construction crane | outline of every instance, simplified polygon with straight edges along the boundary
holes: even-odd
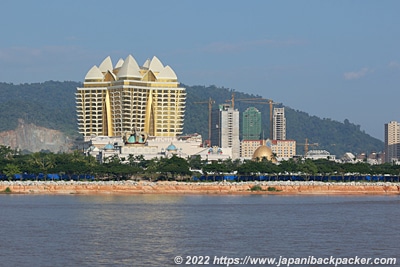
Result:
[[[208,145],[211,146],[211,125],[212,117],[211,119],[212,113],[212,105],[216,102],[210,97],[208,101],[196,102],[193,103],[196,104],[208,104],[208,113],[209,111],[208,118]]]
[[[317,143],[308,143],[308,138],[306,138],[305,141],[305,143],[301,144],[302,143],[296,145],[302,146],[301,145],[305,146],[304,147],[304,156],[306,156],[308,152],[309,148],[309,146],[319,146],[319,144]]]
[[[277,103],[270,99],[260,98],[243,98],[241,99],[236,99],[236,101],[240,101],[245,103],[258,104],[268,104],[269,106],[270,116],[269,121],[270,119],[270,138],[272,141],[273,137],[273,105],[278,105],[282,103]],[[227,102],[231,102],[232,109],[233,107],[234,109],[234,105],[235,97],[234,99],[234,94],[233,92],[231,100],[226,100]]]
[[[226,100],[226,102],[231,102],[231,108],[234,109],[235,99],[235,95],[236,94],[232,93],[231,98],[230,100]]]

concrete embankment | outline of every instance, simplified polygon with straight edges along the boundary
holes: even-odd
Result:
[[[192,182],[153,182],[117,181],[95,182],[69,181],[2,181],[0,184],[0,192],[11,191],[11,193],[28,194],[284,194],[289,194],[294,195],[299,194],[336,195],[400,195],[400,183],[357,183],[353,182],[347,183],[303,182],[236,182],[238,183],[224,182],[196,183]],[[261,187],[261,190],[255,191],[250,190],[256,185]]]

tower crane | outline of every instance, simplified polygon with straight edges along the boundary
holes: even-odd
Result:
[[[196,104],[208,104],[208,137],[208,145],[211,146],[211,125],[212,117],[211,119],[212,111],[212,105],[216,102],[210,97],[208,101],[196,102],[193,103]]]
[[[308,138],[306,138],[305,141],[305,143],[301,144],[302,143],[296,145],[303,145],[304,147],[304,156],[306,156],[307,152],[308,154],[309,146],[319,146],[319,144],[317,143],[308,143]]]
[[[230,100],[226,100],[226,102],[231,102],[231,108],[234,109],[235,96],[234,91],[231,96],[231,99]]]

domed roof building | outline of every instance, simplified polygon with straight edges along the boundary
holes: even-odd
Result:
[[[253,154],[252,159],[252,160],[257,161],[262,161],[264,157],[265,158],[270,161],[274,163],[278,162],[273,154],[272,149],[264,143],[264,144],[258,147]]]
[[[168,153],[177,154],[178,150],[178,149],[172,142],[166,149],[166,150]]]
[[[113,145],[109,143],[110,144],[105,145],[104,150],[115,150],[115,149],[114,145]]]
[[[138,132],[136,128],[134,128],[131,133],[127,132],[124,133],[123,138],[123,139],[125,146],[131,147],[132,146],[144,146],[146,142],[148,137],[147,133],[143,132]]]
[[[134,135],[130,135],[132,136],[129,136],[128,140],[125,142],[132,144],[132,143],[136,143],[136,137]]]

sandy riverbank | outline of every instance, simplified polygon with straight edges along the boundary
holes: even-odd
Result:
[[[2,181],[0,184],[0,191],[3,192],[8,188],[14,193],[23,194],[274,194],[293,195],[297,194],[340,195],[400,195],[400,183],[335,183],[313,182],[240,182],[236,183],[224,182],[199,183],[179,182],[146,182],[124,181],[91,182],[69,181],[59,181],[55,182],[51,181],[11,181]],[[260,185],[263,191],[253,191],[249,190],[255,185]],[[270,190],[275,188],[275,192]]]

